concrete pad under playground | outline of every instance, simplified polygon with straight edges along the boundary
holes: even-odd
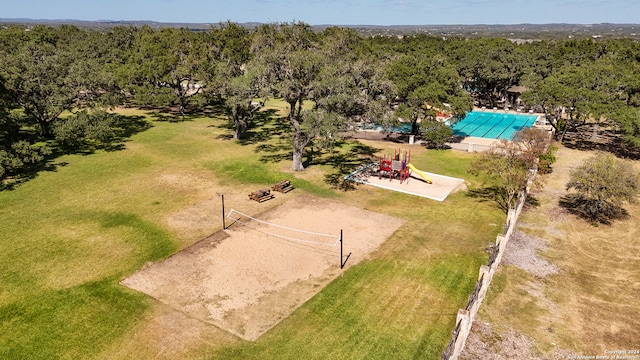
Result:
[[[385,189],[422,197],[438,201],[443,201],[453,192],[467,189],[463,179],[446,176],[427,172],[424,172],[432,181],[431,185],[418,177],[412,174],[408,180],[401,182],[397,179],[390,180],[388,177],[379,178],[378,176],[358,177],[350,177],[352,181]]]

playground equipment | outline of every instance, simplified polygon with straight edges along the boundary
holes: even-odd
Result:
[[[380,159],[380,166],[378,172],[379,178],[382,178],[382,173],[386,173],[390,180],[392,180],[395,178],[399,178],[401,183],[409,178],[409,169],[406,165],[410,162],[410,152],[406,151],[402,152],[398,149],[397,151],[394,151],[394,156],[386,155]]]
[[[394,152],[393,157],[386,155],[380,159],[380,163],[378,171],[378,175],[381,180],[383,172],[389,177],[390,181],[398,177],[401,183],[406,180],[408,180],[411,174],[411,171],[419,175],[427,183],[431,184],[432,180],[426,174],[426,173],[414,167],[410,162],[410,151],[402,151],[399,149]]]
[[[416,168],[410,163],[406,166],[414,173],[415,173],[420,176],[423,180],[429,184],[433,183],[432,182],[431,178],[426,175],[426,173]]]

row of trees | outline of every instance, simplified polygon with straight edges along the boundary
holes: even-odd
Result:
[[[442,128],[435,120],[436,112],[445,111],[461,117],[475,104],[492,106],[501,104],[507,97],[507,89],[514,85],[523,85],[531,89],[523,94],[524,106],[537,108],[549,114],[560,136],[590,122],[611,124],[620,129],[630,144],[640,145],[640,80],[636,75],[640,69],[640,45],[625,39],[600,41],[585,40],[545,41],[518,45],[505,39],[445,39],[423,36],[365,38],[348,29],[332,28],[317,33],[304,23],[262,25],[250,30],[233,23],[225,23],[200,32],[170,28],[155,30],[148,27],[116,27],[106,31],[80,29],[72,26],[23,28],[11,27],[0,29],[0,118],[2,122],[0,160],[5,174],[15,173],[24,164],[38,162],[49,150],[42,142],[75,144],[109,138],[109,125],[114,122],[107,114],[82,111],[125,104],[137,106],[172,107],[179,115],[216,105],[225,110],[234,126],[234,138],[241,138],[261,100],[270,97],[283,98],[290,106],[288,118],[292,130],[293,170],[302,170],[304,149],[313,140],[328,144],[354,120],[365,119],[388,127],[400,120],[413,122],[416,133],[418,122],[438,139],[442,138]],[[60,117],[66,111],[73,115]]]

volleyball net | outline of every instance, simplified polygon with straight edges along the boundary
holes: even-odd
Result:
[[[327,234],[299,229],[287,226],[280,225],[256,218],[231,208],[226,217],[234,223],[250,228],[266,235],[297,243],[327,247],[336,247],[341,243],[342,237],[342,233],[338,234]]]

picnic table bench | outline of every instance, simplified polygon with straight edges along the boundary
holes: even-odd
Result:
[[[271,187],[272,190],[277,191],[282,193],[286,193],[294,189],[294,188],[290,181],[288,180],[282,180]]]
[[[249,199],[254,200],[258,202],[262,202],[270,199],[274,197],[271,193],[269,189],[260,189],[258,190],[253,192],[248,195]]]

